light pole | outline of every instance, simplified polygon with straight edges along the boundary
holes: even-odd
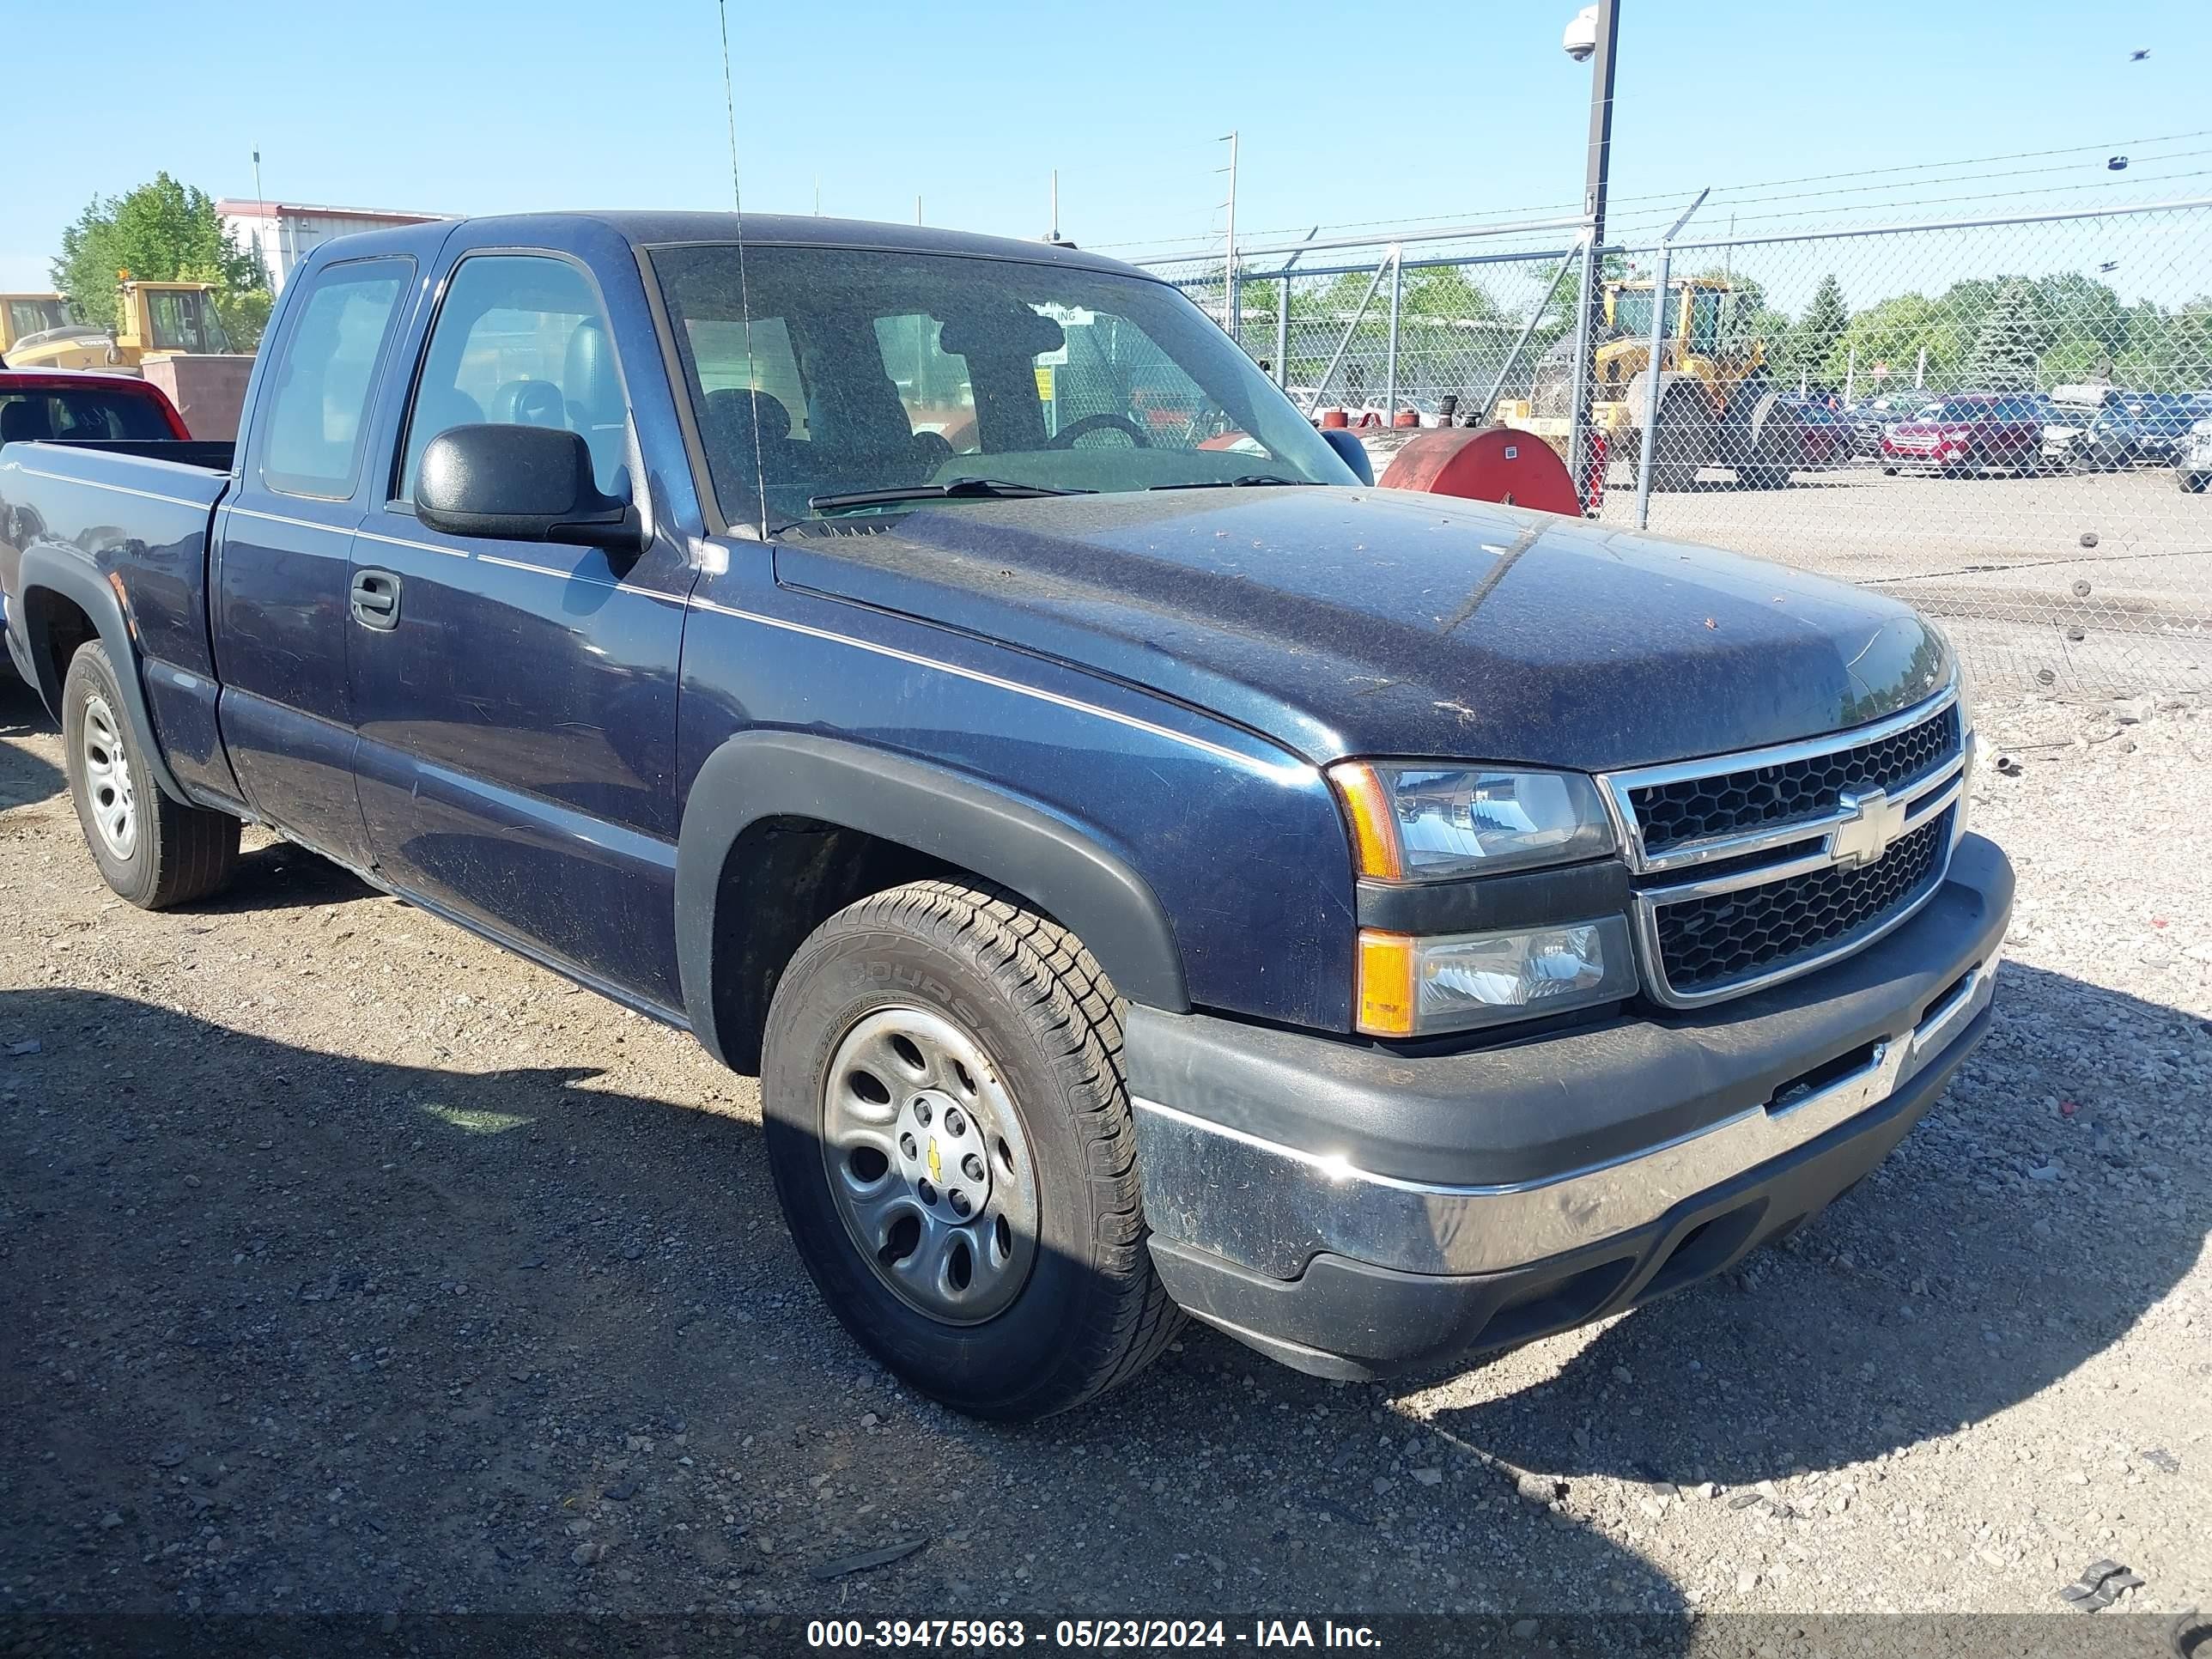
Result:
[[[1593,61],[1583,211],[1588,222],[1583,261],[1581,301],[1576,322],[1576,354],[1571,403],[1569,463],[1577,495],[1587,514],[1595,492],[1586,486],[1588,435],[1594,365],[1592,359],[1601,301],[1599,291],[1600,250],[1604,238],[1613,113],[1618,0],[1600,0],[1578,13],[1563,33],[1562,47],[1575,62]]]

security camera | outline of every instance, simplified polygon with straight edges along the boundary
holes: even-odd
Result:
[[[1563,50],[1577,63],[1586,62],[1595,54],[1597,42],[1597,6],[1590,5],[1580,10],[1565,28],[1562,40]]]

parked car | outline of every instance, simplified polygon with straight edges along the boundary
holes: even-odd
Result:
[[[2204,410],[2196,404],[2162,401],[2107,404],[2068,449],[2063,458],[2069,470],[2082,471],[2115,471],[2142,465],[2172,465],[2175,462],[2183,441]]]
[[[1778,406],[1787,416],[1782,430],[1788,434],[1791,452],[1788,463],[1793,470],[1824,470],[1848,464],[1855,449],[1855,427],[1840,406],[1840,400],[1816,390],[1809,393],[1784,392],[1778,398]]]
[[[1992,467],[2011,468],[2024,472],[2039,469],[2044,422],[2033,399],[2025,394],[1966,393],[1949,395],[1916,413],[1911,419],[1886,427],[1879,453],[1884,472],[1926,471],[1961,477]]]
[[[133,377],[78,371],[33,372],[0,369],[0,443],[46,439],[177,440],[190,436],[174,405],[158,388]],[[14,678],[13,664],[0,654],[0,680]],[[0,592],[0,629],[5,626],[5,594]]]
[[[191,435],[175,406],[160,388],[134,376],[75,370],[42,372],[0,369],[0,442],[44,440],[181,440]]]
[[[2174,471],[2178,487],[2187,493],[2202,493],[2212,477],[2212,416],[2195,421],[2179,445],[2174,461]]]
[[[269,824],[390,891],[680,1030],[761,1084],[766,1158],[799,1257],[855,1341],[921,1391],[981,1416],[1035,1417],[1127,1381],[1168,1344],[1183,1309],[1296,1368],[1359,1378],[1573,1328],[1731,1267],[1856,1183],[1913,1125],[1984,1033],[2014,884],[2003,853],[1965,827],[1975,734],[1951,648],[1934,624],[1887,595],[1522,508],[1375,490],[1186,295],[1146,272],[1065,247],[801,216],[716,214],[604,214],[434,222],[323,242],[286,282],[233,445],[0,447],[7,647],[60,720],[70,786],[94,864],[118,896],[152,909],[207,897],[234,868],[242,819]],[[1195,420],[1251,441],[1208,451],[1156,424],[1123,370],[1185,386]],[[972,437],[915,428],[916,409],[974,408]],[[752,1249],[724,1216],[701,1236]]]
[[[1869,457],[1879,456],[1882,434],[1888,426],[1905,419],[1939,399],[1935,393],[1917,388],[1881,393],[1857,400],[1847,406],[1846,416],[1853,428],[1856,453]]]

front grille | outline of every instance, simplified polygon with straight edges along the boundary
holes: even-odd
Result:
[[[1946,809],[1926,823],[1899,838],[1878,862],[1857,868],[1837,866],[1759,885],[1656,907],[1655,918],[1658,956],[1668,989],[1677,996],[1706,993],[1745,977],[1765,975],[1826,955],[1915,902],[1942,875],[1954,809]]]
[[[1628,796],[1649,856],[1707,838],[1778,827],[1820,817],[1837,810],[1842,796],[1880,788],[1892,792],[1936,768],[1960,751],[1960,712],[1955,701],[1920,723],[1881,738],[1808,758],[1631,788]]]

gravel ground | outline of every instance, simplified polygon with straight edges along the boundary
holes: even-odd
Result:
[[[945,1414],[873,1370],[824,1313],[784,1238],[764,1170],[754,1086],[718,1070],[694,1045],[276,844],[258,843],[222,902],[159,916],[125,908],[99,885],[59,781],[57,738],[15,690],[0,706],[0,1612],[771,1610],[917,1616],[1204,1611],[2057,1609],[2056,1589],[2100,1555],[2140,1572],[2139,1610],[2212,1599],[2212,1306],[2205,1121],[2212,1054],[2212,718],[2189,706],[1984,708],[2018,760],[1980,772],[1973,815],[2017,860],[2021,904],[1990,1039],[1898,1156],[1785,1248],[1632,1316],[1413,1386],[1338,1386],[1303,1378],[1196,1329],[1135,1388],[1033,1429],[986,1428]],[[911,1543],[916,1553],[829,1578],[854,1556]]]
[[[2145,684],[2200,693],[2212,690],[2212,497],[2179,491],[2169,469],[2142,467],[2119,473],[2033,477],[1995,474],[1968,479],[1886,476],[1866,464],[1830,471],[1798,473],[1789,490],[1744,490],[1717,469],[1696,490],[1651,498],[1652,531],[1779,560],[1835,579],[1874,586],[1943,619],[1989,692],[2112,693]],[[1617,466],[1604,501],[1603,523],[1633,525],[1634,489]]]

